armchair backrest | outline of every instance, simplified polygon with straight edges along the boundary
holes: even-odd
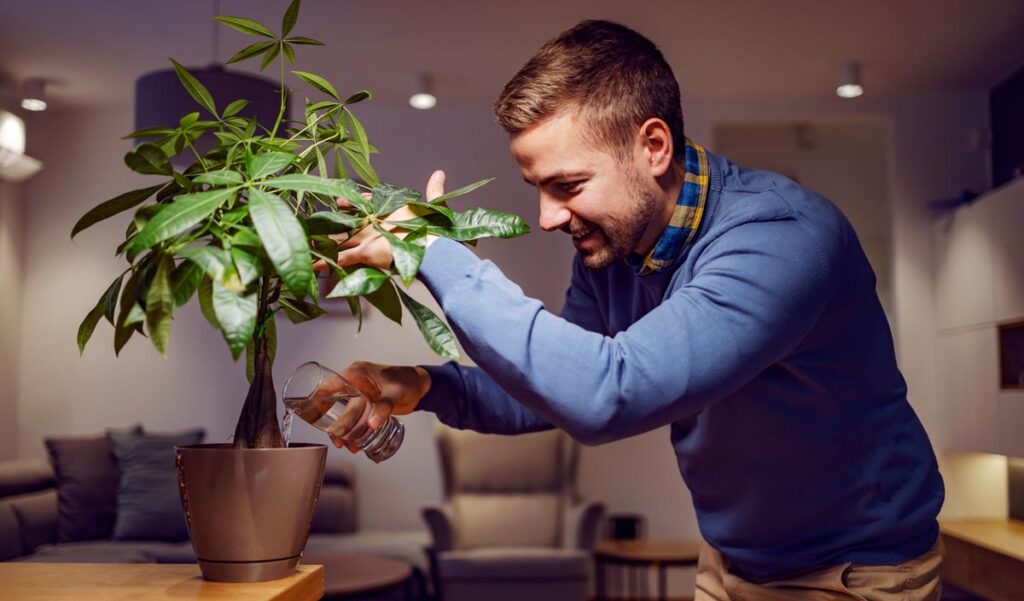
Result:
[[[560,547],[566,508],[576,501],[575,483],[578,448],[575,442],[563,432],[556,430],[513,436],[490,435],[440,426],[438,437],[446,497],[452,512],[454,546],[459,549],[501,546]]]

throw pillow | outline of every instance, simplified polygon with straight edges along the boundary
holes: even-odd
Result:
[[[108,435],[89,437],[48,437],[44,442],[55,479],[58,499],[58,542],[68,542],[110,538],[114,527],[119,473]],[[142,426],[135,426],[126,432],[142,433]]]
[[[205,433],[201,428],[172,434],[111,434],[111,441],[121,475],[117,495],[117,514],[112,536],[113,540],[147,540],[180,541],[187,539],[187,527],[181,503],[175,461],[174,447],[201,443]]]

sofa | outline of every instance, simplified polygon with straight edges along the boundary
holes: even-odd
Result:
[[[45,459],[0,461],[0,561],[115,563],[191,563],[195,561],[190,542],[134,541],[96,540],[58,543],[58,503],[53,470]],[[359,531],[356,522],[355,470],[351,465],[329,461],[306,549],[311,554],[355,553],[392,557],[413,565],[418,582],[426,584],[430,566],[424,549],[431,543],[427,532],[409,531]]]

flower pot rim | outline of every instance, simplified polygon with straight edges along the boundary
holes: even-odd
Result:
[[[315,450],[328,447],[324,444],[318,443],[303,443],[297,442],[291,443],[288,447],[272,448],[251,448],[241,449],[235,448],[232,443],[206,443],[190,445],[175,446],[175,451],[206,452],[211,452],[216,453],[228,451],[229,452],[239,452],[252,453]]]

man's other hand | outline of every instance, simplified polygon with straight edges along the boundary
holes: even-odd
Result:
[[[356,265],[365,265],[387,271],[393,260],[391,248],[386,238],[372,227],[366,227],[353,237],[345,239],[339,236],[342,249],[335,260],[340,267]],[[445,172],[437,169],[431,176],[426,186],[425,195],[426,202],[430,202],[444,194]],[[392,223],[410,220],[420,216],[406,206],[386,216],[385,220]],[[396,226],[381,224],[400,238],[404,238],[408,231]],[[314,270],[323,271],[327,269],[327,265],[322,261],[314,263]],[[428,246],[438,236],[426,235],[425,241]]]
[[[404,415],[412,412],[429,389],[431,382],[429,373],[419,366],[393,366],[357,361],[340,373],[359,389],[363,396],[351,398],[339,418],[326,430],[336,447],[345,446],[354,453],[359,451],[358,444],[385,423],[390,415]]]

